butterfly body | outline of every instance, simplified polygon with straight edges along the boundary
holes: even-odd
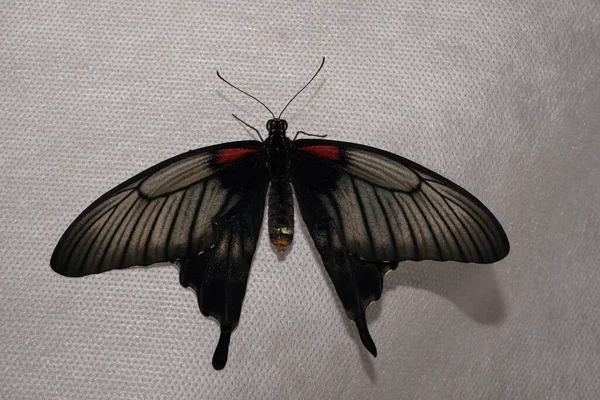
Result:
[[[267,124],[268,136],[264,141],[251,140],[226,143],[194,150],[171,158],[140,173],[109,191],[85,209],[65,231],[54,250],[50,263],[53,270],[64,276],[77,277],[130,267],[172,262],[180,266],[180,284],[196,291],[200,312],[219,321],[221,333],[213,358],[214,369],[222,369],[227,361],[230,338],[239,321],[248,278],[259,235],[268,197],[268,228],[270,240],[279,252],[292,243],[294,232],[294,194],[303,220],[348,317],[355,322],[362,343],[375,357],[377,350],[367,328],[366,308],[381,297],[384,275],[405,260],[427,260],[492,263],[504,258],[509,253],[509,243],[503,228],[486,206],[460,186],[421,165],[386,151],[354,143],[317,139],[291,139],[286,136],[287,122],[274,116]]]
[[[293,240],[294,226],[293,194],[290,177],[290,163],[289,154],[291,141],[286,135],[287,121],[277,118],[267,121],[267,128],[269,135],[264,144],[268,157],[268,168],[270,172],[270,182],[268,202],[268,230],[270,239],[272,243],[278,251],[284,251]]]

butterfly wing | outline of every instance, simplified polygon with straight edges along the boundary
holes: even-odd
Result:
[[[251,262],[255,249],[263,216],[269,176],[262,143],[257,141],[242,141],[213,146],[188,152],[165,161],[133,177],[102,196],[86,209],[70,226],[62,236],[51,258],[51,269],[62,275],[75,277],[135,266],[143,266],[167,261],[180,263],[180,284],[195,289],[202,314],[218,319],[221,326],[221,338],[213,359],[213,366],[223,368],[225,364],[230,332],[237,327]]]
[[[196,292],[200,309],[205,316],[212,316],[219,322],[221,330],[220,338],[212,360],[213,367],[218,370],[223,369],[227,360],[230,335],[237,326],[240,316],[252,259],[254,254],[263,218],[268,179],[256,180],[255,191],[225,215],[215,221],[218,233],[216,243],[208,250],[200,254],[187,257],[180,260],[180,282],[182,286],[192,288]]]
[[[376,348],[367,330],[365,311],[368,305],[380,297],[385,273],[397,267],[398,262],[406,260],[451,260],[463,262],[492,263],[505,257],[509,251],[509,244],[505,233],[498,221],[486,207],[470,193],[443,177],[411,161],[385,151],[357,144],[325,140],[303,139],[292,143],[291,161],[292,181],[302,216],[348,315],[357,325],[362,342],[372,354],[376,356]]]

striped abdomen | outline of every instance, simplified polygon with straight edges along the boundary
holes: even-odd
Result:
[[[288,178],[284,176],[273,176],[271,181],[268,198],[268,226],[269,236],[271,241],[278,251],[283,251],[292,242],[294,229],[294,221],[293,198],[291,185]]]

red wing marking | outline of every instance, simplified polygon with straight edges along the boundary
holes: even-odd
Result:
[[[298,150],[308,152],[319,157],[337,161],[341,160],[341,156],[339,147],[332,145],[313,145],[311,146],[307,146],[299,147]]]
[[[257,153],[258,151],[257,149],[245,148],[230,148],[228,149],[222,149],[217,151],[216,160],[217,164],[222,164],[230,162],[247,156],[251,154]]]

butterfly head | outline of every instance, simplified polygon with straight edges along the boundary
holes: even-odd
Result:
[[[282,134],[286,134],[285,133],[287,129],[287,121],[279,118],[275,118],[267,121],[266,128],[269,133],[270,136],[276,133]]]

